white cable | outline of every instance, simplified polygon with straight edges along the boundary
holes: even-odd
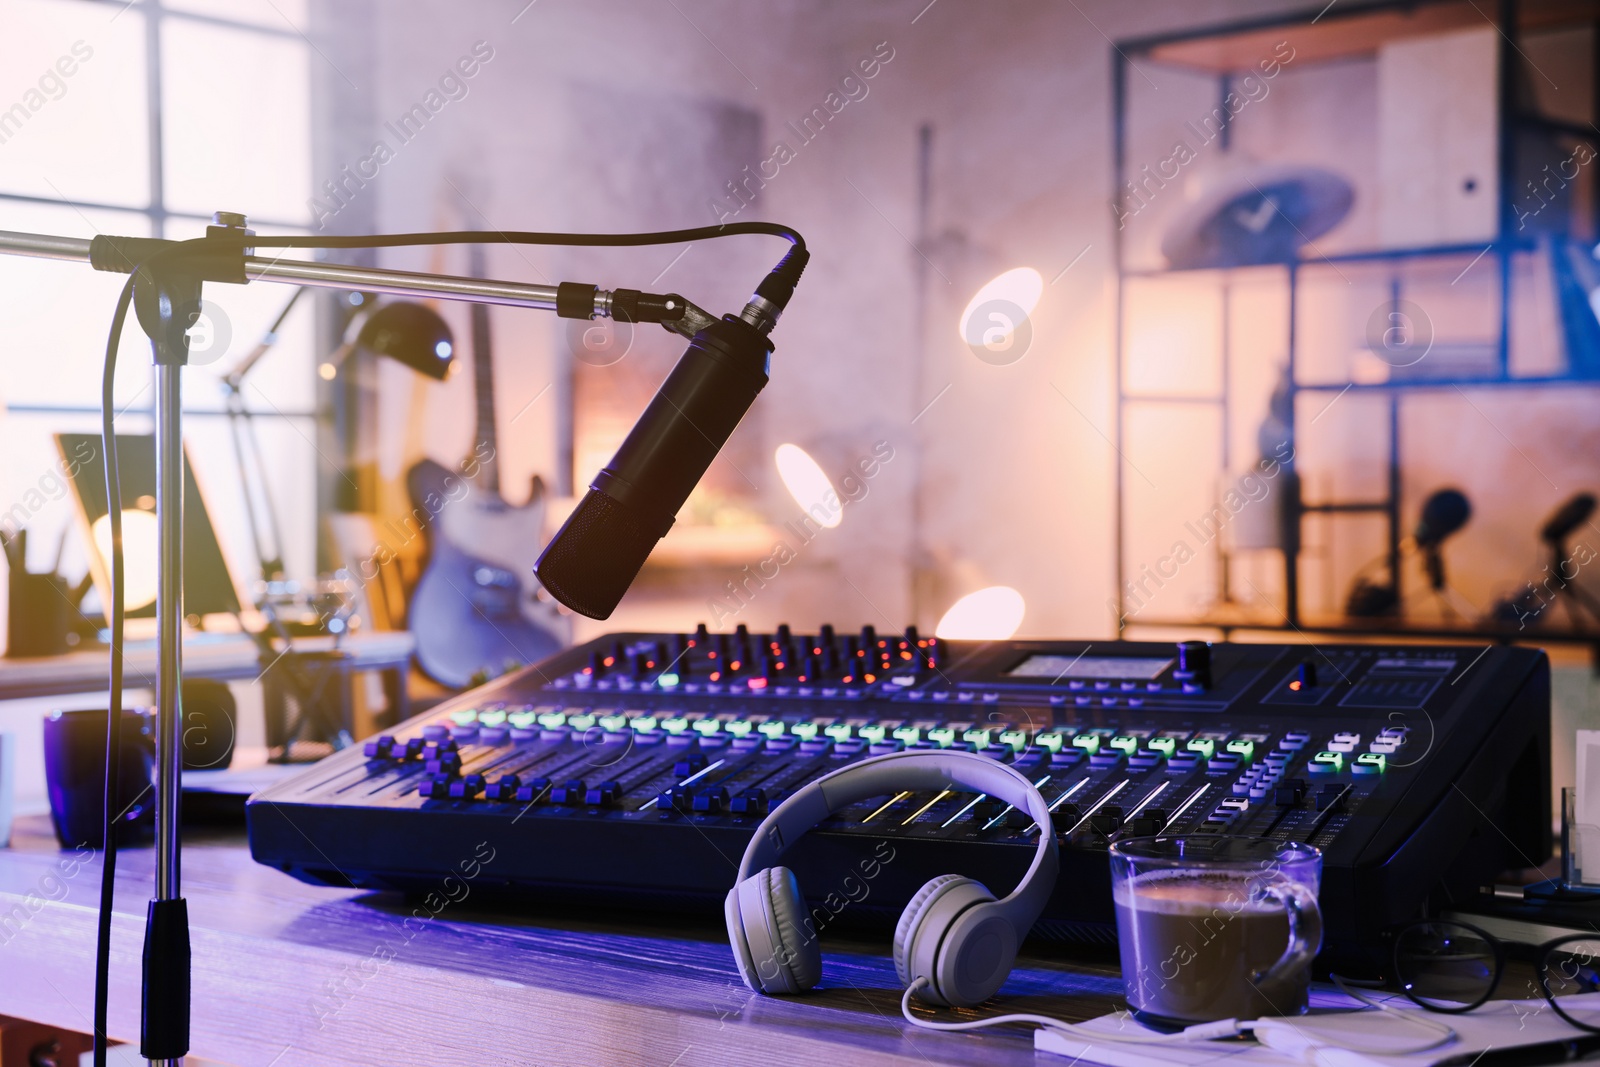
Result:
[[[910,1010],[911,997],[930,982],[926,977],[918,977],[902,996],[902,1014],[907,1021],[920,1028],[938,1031],[969,1031],[1013,1023],[1030,1023],[1085,1040],[1145,1044],[1157,1044],[1230,1038],[1249,1033],[1263,1044],[1280,1050],[1304,1053],[1336,1048],[1362,1054],[1385,1055],[1403,1055],[1431,1050],[1457,1038],[1457,1032],[1449,1025],[1426,1018],[1422,1012],[1402,1011],[1349,988],[1338,976],[1332,976],[1334,983],[1341,991],[1368,1006],[1394,1015],[1408,1023],[1422,1027],[1439,1035],[1425,1043],[1383,1048],[1364,1047],[1356,1048],[1335,1044],[1307,1033],[1291,1018],[1267,1018],[1244,1021],[1229,1019],[1195,1025],[1170,1034],[1115,1032],[1081,1026],[1048,1016],[1018,1013],[962,1022],[936,1022],[916,1017]]]
[[[1115,1041],[1130,1043],[1167,1043],[1238,1036],[1242,1031],[1241,1023],[1232,1019],[1197,1025],[1176,1033],[1158,1034],[1109,1033],[1046,1016],[1020,1013],[996,1016],[979,1020],[942,1023],[918,1018],[910,1012],[910,999],[917,990],[928,984],[928,978],[918,977],[904,993],[902,999],[902,1012],[907,1021],[921,1028],[939,1031],[966,1031],[1013,1023],[1030,1023],[1088,1040]]]

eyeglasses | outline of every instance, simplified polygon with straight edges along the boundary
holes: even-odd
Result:
[[[1422,920],[1394,930],[1394,972],[1406,995],[1420,1006],[1431,1011],[1458,1015],[1478,1008],[1492,997],[1504,973],[1508,945],[1480,928],[1465,923]],[[1600,1003],[1593,1008],[1562,1006],[1559,998],[1600,991],[1600,934],[1562,937],[1535,947],[1536,977],[1541,994],[1562,1019],[1587,1032],[1600,1033]]]

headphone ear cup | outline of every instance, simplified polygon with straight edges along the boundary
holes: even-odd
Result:
[[[803,897],[793,872],[782,866],[761,871],[731,889],[724,907],[734,957],[748,988],[766,994],[793,994],[815,987],[821,976],[820,945],[804,931],[805,910]]]
[[[898,921],[893,942],[893,956],[897,977],[902,985],[908,986],[919,976],[912,971],[911,950],[916,930],[927,905],[944,887],[968,880],[959,875],[947,874],[930,879],[910,900]],[[926,977],[933,978],[931,973]]]
[[[931,1004],[970,1007],[981,1003],[996,993],[1010,972],[1020,940],[1010,918],[987,887],[966,877],[948,875],[932,880],[920,890],[902,916],[895,941],[897,972],[906,984],[925,977],[928,983],[919,989],[917,998]]]

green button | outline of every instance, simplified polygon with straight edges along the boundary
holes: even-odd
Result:
[[[1312,762],[1318,764],[1331,765],[1335,770],[1342,769],[1344,758],[1343,754],[1330,751],[1321,751],[1314,756]]]
[[[710,736],[719,732],[721,728],[721,723],[717,720],[713,718],[705,718],[694,722],[692,726],[693,730],[705,736]]]
[[[848,724],[840,723],[830,724],[824,728],[823,733],[827,736],[836,740],[845,740],[850,738],[851,734],[851,728]]]
[[[630,720],[630,724],[633,730],[637,732],[646,733],[652,732],[658,728],[658,721],[654,716],[644,715],[638,715]]]
[[[596,717],[592,714],[584,713],[571,716],[568,718],[567,725],[579,731],[586,731],[595,725],[596,721]]]
[[[921,730],[915,727],[903,726],[894,729],[892,736],[896,739],[903,741],[908,745],[918,743],[921,739]]]
[[[942,747],[949,747],[955,742],[955,729],[948,727],[929,728],[927,733],[928,739]]]
[[[1227,752],[1238,755],[1246,762],[1253,761],[1255,745],[1254,741],[1234,739],[1227,742],[1225,747]]]
[[[737,737],[744,737],[749,735],[754,728],[754,724],[746,720],[733,720],[724,724],[724,729],[731,735]]]
[[[1171,737],[1163,736],[1149,739],[1148,748],[1170,757],[1176,750],[1177,740]]]
[[[450,719],[455,723],[459,725],[465,725],[473,723],[477,718],[478,712],[476,708],[471,708],[457,711],[450,713]]]
[[[1126,735],[1119,735],[1111,738],[1108,743],[1111,748],[1130,754],[1137,750],[1139,743],[1138,738]]]
[[[685,717],[677,716],[661,720],[661,728],[665,731],[672,734],[681,734],[690,728],[690,720]]]
[[[768,738],[777,738],[784,735],[786,728],[784,723],[779,720],[771,720],[760,724],[756,729],[759,733]]]
[[[1082,749],[1093,755],[1098,752],[1101,738],[1095,734],[1085,734],[1074,737],[1072,741],[1073,745]]]
[[[802,722],[794,724],[790,727],[790,732],[795,736],[803,740],[814,739],[820,729],[815,722]]]
[[[857,731],[858,737],[870,743],[875,743],[883,740],[887,733],[886,728],[880,725],[861,726]]]
[[[1368,768],[1379,773],[1383,772],[1386,766],[1386,756],[1381,753],[1368,752],[1358,755],[1356,761],[1356,769]]]
[[[625,729],[628,724],[627,718],[619,714],[603,716],[598,721],[602,729],[609,733],[614,733]]]
[[[478,717],[478,721],[481,725],[488,726],[497,726],[506,722],[508,716],[504,710],[494,709],[496,710],[485,710],[479,713]]]
[[[537,720],[537,716],[533,711],[515,711],[508,715],[509,724],[514,727],[521,728],[527,728],[534,724]]]
[[[968,729],[962,736],[963,741],[972,743],[979,748],[986,748],[991,744],[992,731],[985,729]]]
[[[1196,753],[1207,759],[1211,759],[1215,751],[1215,742],[1210,739],[1197,739],[1187,741],[1186,750]]]
[[[1053,753],[1060,751],[1065,741],[1062,734],[1055,732],[1037,734],[1034,740],[1036,745]]]
[[[1028,742],[1027,732],[1019,730],[1011,730],[1000,733],[999,738],[1000,743],[1008,746],[1016,751],[1020,751],[1026,747]]]
[[[547,712],[538,715],[537,719],[540,725],[547,729],[554,729],[565,725],[567,721],[567,715],[561,712]]]

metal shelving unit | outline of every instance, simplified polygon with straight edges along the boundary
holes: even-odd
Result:
[[[1299,12],[1119,41],[1112,46],[1114,184],[1121,198],[1128,184],[1129,71],[1135,61],[1173,65],[1216,76],[1221,100],[1239,71],[1246,70],[1285,31],[1294,31],[1299,66],[1373,53],[1381,42],[1483,25],[1491,10],[1499,32],[1496,149],[1498,176],[1498,234],[1492,241],[1334,253],[1242,268],[1276,267],[1284,272],[1288,305],[1286,342],[1289,439],[1295,443],[1295,398],[1300,394],[1358,392],[1386,397],[1388,436],[1386,488],[1381,499],[1305,501],[1297,475],[1284,488],[1282,534],[1284,602],[1277,618],[1222,614],[1193,618],[1127,618],[1127,477],[1123,461],[1116,466],[1116,604],[1119,637],[1131,626],[1207,628],[1229,635],[1238,631],[1314,631],[1323,633],[1580,643],[1592,646],[1600,666],[1600,630],[1539,630],[1531,634],[1493,626],[1415,626],[1398,617],[1306,620],[1301,606],[1301,535],[1306,515],[1375,514],[1384,518],[1386,562],[1397,592],[1401,586],[1402,478],[1401,406],[1406,395],[1462,388],[1534,388],[1580,384],[1600,388],[1600,380],[1569,373],[1515,376],[1510,365],[1513,258],[1539,251],[1537,242],[1517,233],[1513,183],[1517,175],[1517,132],[1528,126],[1586,141],[1600,150],[1600,132],[1593,127],[1520,112],[1511,75],[1526,58],[1517,42],[1524,32],[1582,25],[1595,26],[1595,48],[1600,52],[1600,4],[1578,0],[1500,0],[1492,7],[1467,0],[1371,0],[1314,6]],[[1400,264],[1438,262],[1468,256],[1493,261],[1499,304],[1493,372],[1479,375],[1359,382],[1352,380],[1301,382],[1297,363],[1299,302],[1304,274],[1327,264],[1395,264],[1389,279],[1391,308],[1402,299]],[[1128,267],[1125,230],[1117,229],[1113,251],[1117,282],[1114,313],[1114,341],[1117,402],[1114,443],[1119,458],[1126,452],[1129,408],[1144,404],[1196,404],[1213,406],[1220,414],[1222,469],[1228,470],[1231,405],[1228,324],[1224,309],[1220,392],[1210,397],[1129,392],[1127,294],[1130,281],[1192,273],[1189,269]],[[1220,589],[1228,590],[1228,556],[1219,555]],[[1226,305],[1229,268],[1202,268],[1220,275]]]

